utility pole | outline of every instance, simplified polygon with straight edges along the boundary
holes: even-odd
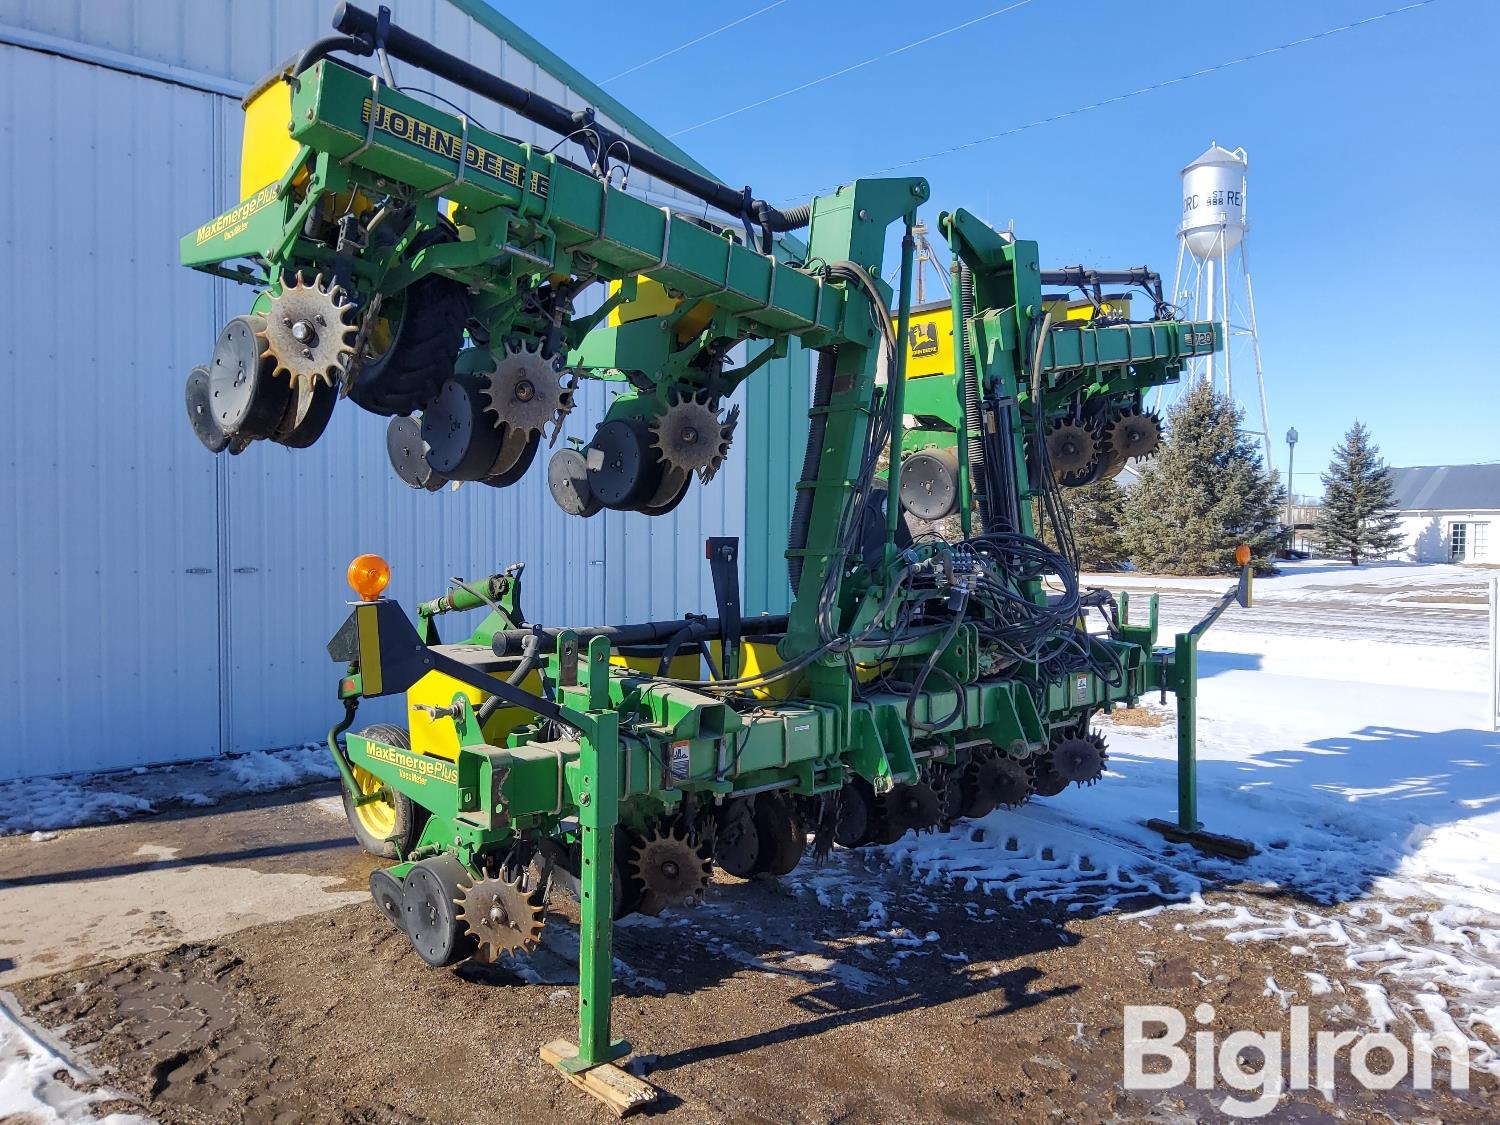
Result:
[[[1295,446],[1298,440],[1298,435],[1295,428],[1290,428],[1285,436],[1288,446],[1287,504],[1288,550],[1292,549],[1295,536],[1295,525],[1293,513],[1295,502],[1293,483],[1293,471]]]
[[[947,269],[939,265],[936,255],[927,238],[927,228],[923,219],[919,217],[912,228],[916,254],[914,299],[917,307],[925,303],[925,276],[927,264],[931,264],[935,273],[946,292],[951,293]]]

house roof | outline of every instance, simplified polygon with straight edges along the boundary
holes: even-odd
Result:
[[[1392,468],[1397,508],[1404,510],[1480,511],[1485,510],[1500,510],[1500,463],[1483,464]]]

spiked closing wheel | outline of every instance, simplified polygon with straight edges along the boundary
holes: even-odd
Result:
[[[937,824],[942,812],[942,802],[939,795],[929,782],[922,780],[917,782],[897,784],[884,798],[884,809],[888,830],[883,834],[882,842],[893,842],[909,830],[925,830]]]
[[[1048,457],[1054,477],[1064,485],[1080,482],[1095,466],[1100,453],[1093,433],[1086,425],[1071,419],[1056,419],[1052,423],[1047,436]]]
[[[352,308],[338,284],[326,283],[320,273],[309,283],[300,271],[284,283],[281,292],[271,298],[266,318],[265,356],[273,361],[277,375],[285,373],[297,384],[323,383],[331,387],[341,380],[348,360],[352,357],[357,327]]]
[[[563,355],[549,355],[541,340],[507,340],[496,357],[493,370],[481,378],[489,411],[513,431],[521,431],[528,435],[542,433],[549,422],[556,431],[574,405],[574,388],[559,381],[566,369]]]
[[[992,796],[999,805],[1009,808],[1019,807],[1028,800],[1032,791],[1031,778],[1025,762],[1005,754],[997,754],[994,760],[994,770],[990,782]]]
[[[544,922],[544,887],[537,885],[528,889],[525,885],[525,874],[514,876],[502,870],[461,885],[456,901],[459,918],[477,944],[476,959],[490,963],[509,953],[534,951],[539,944]]]
[[[1160,444],[1161,430],[1160,420],[1155,413],[1132,410],[1123,413],[1110,425],[1107,434],[1109,445],[1114,456],[1120,459],[1121,468],[1128,459],[1149,457],[1156,452]]]
[[[1055,796],[1066,788],[1068,781],[1058,771],[1051,751],[1035,756],[1028,761],[1028,768],[1032,790],[1036,795],[1047,797]]]
[[[738,407],[722,418],[707,392],[684,393],[679,391],[670,397],[667,410],[651,423],[652,440],[665,467],[697,474],[705,484],[715,475],[729,451],[738,417]]]
[[[645,890],[640,910],[646,914],[657,914],[665,907],[695,901],[701,898],[711,878],[712,860],[707,849],[691,840],[687,832],[670,825],[665,831],[655,827],[649,835],[636,843],[633,853],[633,871]]]
[[[1051,752],[1056,773],[1066,783],[1091,784],[1097,781],[1102,774],[1106,758],[1104,738],[1095,731],[1083,737],[1070,737],[1059,742]]]

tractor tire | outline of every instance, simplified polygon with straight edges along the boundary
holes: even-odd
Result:
[[[468,314],[468,295],[462,283],[431,273],[408,286],[401,295],[401,312],[390,329],[391,337],[381,352],[361,362],[348,396],[362,408],[383,416],[408,415],[435,399],[444,382],[453,376],[455,362],[462,346]],[[448,230],[435,228],[414,238],[408,255],[454,238]]]
[[[357,806],[346,787],[341,786],[344,810],[356,840],[365,851],[374,856],[387,859],[400,859],[415,848],[426,819],[426,812],[403,793],[391,791],[386,799]],[[381,724],[366,727],[356,734],[403,749],[410,749],[409,735],[404,728]],[[355,764],[352,772],[363,793],[376,792],[384,784],[374,775]]]

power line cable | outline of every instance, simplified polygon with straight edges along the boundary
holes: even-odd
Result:
[[[996,141],[1025,131],[1119,103],[1129,99],[1214,73],[1387,19],[1438,2],[1438,0],[1416,0],[1401,7],[1309,35],[1179,76],[1161,81],[1121,94],[1049,116],[993,134],[885,167],[866,174],[877,176]],[[834,189],[830,187],[792,198],[803,198],[807,194],[818,194]]]
[[[1034,0],[1016,0],[1006,6],[968,20],[954,26],[842,68],[761,99],[715,116],[669,134],[672,139],[760,107],[893,57],[1032,3]]]
[[[774,2],[729,22],[627,69],[602,81],[600,85],[605,87],[609,84],[707,40],[776,8],[787,2],[787,0],[774,0]]]

